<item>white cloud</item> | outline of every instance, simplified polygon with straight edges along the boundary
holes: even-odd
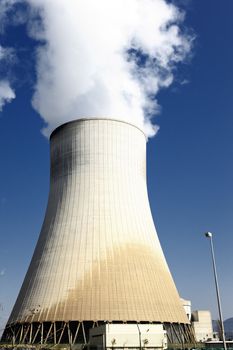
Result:
[[[5,79],[0,80],[0,111],[2,111],[4,105],[8,102],[15,98],[15,93],[13,89],[11,88],[9,80],[7,78]],[[15,3],[20,2],[17,0],[1,0],[0,7],[0,33],[4,32],[5,26],[5,22],[8,9],[9,11]],[[7,48],[3,47],[0,43],[0,64],[5,64],[6,62],[8,63],[14,59],[14,56],[12,48]],[[7,76],[7,71],[6,74]]]
[[[0,48],[0,62],[5,56],[5,50],[1,45]]]
[[[1,269],[0,272],[0,276],[4,276],[6,272],[6,269]]]
[[[187,79],[182,80],[180,83],[182,85],[186,85],[190,83],[191,82]]]
[[[7,62],[14,62],[15,58],[15,54],[13,49],[8,47],[7,48],[0,45],[0,61],[4,61],[4,63]]]
[[[8,81],[3,80],[1,81],[0,82],[0,111],[2,111],[3,106],[8,102],[15,98],[15,93],[11,87]]]
[[[5,22],[7,11],[11,9],[14,4],[18,2],[21,2],[21,0],[1,0],[0,5],[0,32],[3,31],[4,31]]]

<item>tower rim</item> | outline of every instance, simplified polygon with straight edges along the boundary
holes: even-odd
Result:
[[[138,126],[134,124],[124,120],[115,118],[105,117],[83,117],[81,118],[73,119],[73,120],[63,123],[57,127],[53,130],[50,136],[50,140],[61,130],[68,125],[80,122],[97,121],[102,121],[117,122],[127,124],[139,130],[144,136],[147,141],[148,138],[143,130]]]

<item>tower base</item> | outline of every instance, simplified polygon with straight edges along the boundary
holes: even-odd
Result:
[[[0,345],[9,348],[18,347],[33,348],[42,347],[45,349],[61,344],[70,349],[72,348],[76,349],[78,344],[82,348],[87,346],[89,338],[89,329],[105,324],[110,322],[102,321],[57,321],[55,322],[37,322],[9,324],[6,327],[2,336]],[[194,332],[192,327],[190,324],[170,323],[163,323],[164,328],[167,332],[168,344],[168,348],[193,348],[196,344]],[[135,321],[129,322],[129,321],[124,323],[137,324]],[[123,323],[119,321],[114,321],[110,323]],[[144,322],[140,322],[140,324],[144,323],[148,323],[148,321]],[[151,323],[158,324],[157,322],[153,322]]]

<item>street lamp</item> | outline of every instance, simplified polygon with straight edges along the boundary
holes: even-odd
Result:
[[[214,274],[215,284],[217,299],[219,315],[221,327],[222,338],[223,342],[224,350],[227,350],[226,342],[225,337],[224,327],[222,313],[220,295],[218,282],[217,273],[215,259],[213,243],[213,236],[211,232],[208,232],[204,234],[210,240],[211,252],[213,268]]]

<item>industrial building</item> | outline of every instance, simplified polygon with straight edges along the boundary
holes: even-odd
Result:
[[[214,337],[212,324],[212,320],[210,311],[206,310],[199,310],[197,311],[193,311],[192,313],[192,317],[191,317],[196,339],[199,342],[204,342],[210,340],[212,340]]]
[[[89,348],[93,349],[103,349],[122,348],[147,349],[145,348],[154,349],[167,349],[167,334],[164,329],[162,324],[137,324],[106,324],[99,327],[95,327],[90,330]]]
[[[194,338],[190,322],[185,312],[164,256],[154,225],[149,205],[146,180],[146,138],[142,130],[135,126],[118,120],[93,118],[73,121],[59,127],[51,134],[51,157],[50,190],[47,209],[40,236],[26,276],[2,337],[2,341],[14,344],[58,344],[65,343],[71,346],[78,344],[88,345],[90,328],[110,325],[134,325],[134,332],[141,325],[157,325],[165,331],[168,343],[194,343]]]

